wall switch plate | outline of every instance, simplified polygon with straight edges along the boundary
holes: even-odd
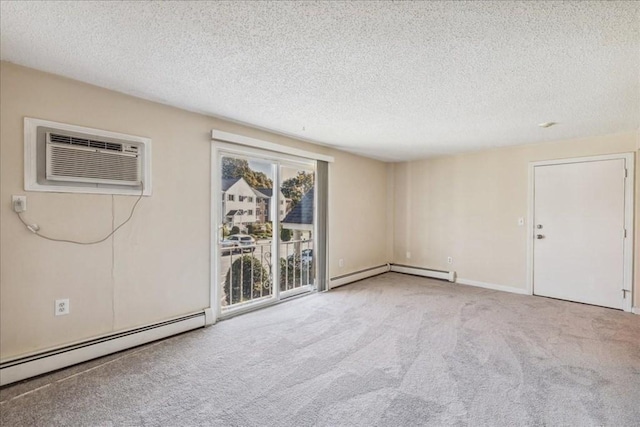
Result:
[[[521,218],[518,218],[518,225],[520,226],[524,226],[525,222],[525,221],[523,217],[519,217]]]
[[[338,263],[340,268],[344,267],[344,259],[339,259],[339,263]]]
[[[59,300],[55,300],[55,315],[57,316],[66,315],[70,313],[69,299],[57,299]]]
[[[14,212],[19,213],[23,212],[27,210],[27,201],[26,196],[22,195],[12,195],[12,207],[14,211]]]
[[[453,262],[453,258],[452,257],[448,257],[447,259],[447,263],[450,264],[454,263]]]

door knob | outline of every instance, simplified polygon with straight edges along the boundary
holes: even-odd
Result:
[[[541,234],[537,234],[536,237],[536,239],[543,239],[545,236]]]

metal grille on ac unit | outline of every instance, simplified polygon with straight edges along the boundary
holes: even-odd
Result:
[[[132,144],[125,144],[95,139],[80,138],[59,133],[47,132],[46,143],[46,179],[56,181],[79,182],[103,184],[113,184],[129,186],[136,186],[140,184],[141,178],[141,162],[138,145]]]

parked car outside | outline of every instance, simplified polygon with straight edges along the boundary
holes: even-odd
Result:
[[[236,244],[239,251],[244,252],[254,252],[256,247],[256,242],[255,238],[249,235],[243,234],[236,234],[231,236],[226,239],[229,241]]]
[[[227,239],[223,239],[220,243],[221,251],[222,255],[226,255],[231,254],[239,250],[239,244],[238,242]]]
[[[305,249],[301,251],[300,260],[302,264],[308,264],[312,263],[313,259],[313,250],[311,249]],[[294,255],[290,255],[288,258],[288,263],[292,263],[294,259]]]
[[[313,250],[311,249],[306,249],[301,252],[301,259],[302,263],[306,264],[310,264],[312,262],[313,258]]]

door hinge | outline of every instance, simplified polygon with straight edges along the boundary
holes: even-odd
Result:
[[[624,171],[624,178],[627,178],[628,176],[628,169],[625,168]]]
[[[624,234],[623,232],[624,238],[627,238],[627,232],[626,228],[623,230]]]
[[[623,295],[623,299],[626,299],[627,292],[628,293],[632,291],[626,289],[622,289]]]

